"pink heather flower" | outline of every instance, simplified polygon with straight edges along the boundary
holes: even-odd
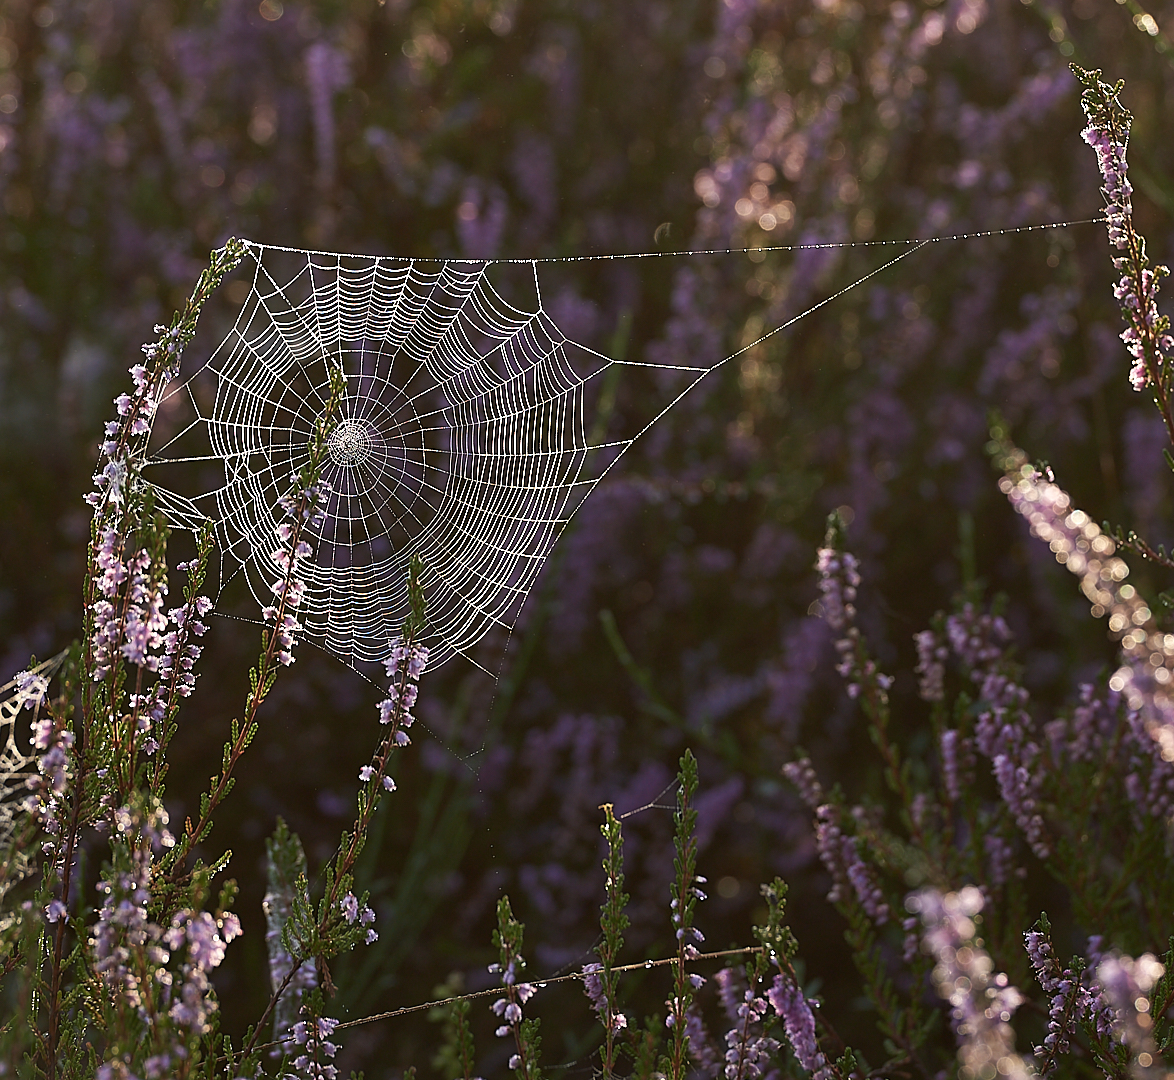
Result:
[[[408,665],[408,674],[413,679],[418,679],[423,672],[427,663],[429,652],[428,648],[421,645],[417,645],[413,647],[412,654],[409,658]]]
[[[1110,241],[1117,249],[1124,249],[1127,245],[1127,222],[1132,214],[1131,198],[1132,188],[1127,176],[1126,153],[1128,141],[1128,127],[1119,142],[1110,130],[1089,124],[1081,134],[1083,139],[1096,153],[1103,182],[1102,190],[1105,200],[1105,215]]]
[[[407,655],[407,650],[401,638],[397,637],[389,644],[389,654],[383,662],[389,679],[394,679],[398,672],[399,666]]]
[[[369,765],[364,765],[359,772],[359,777],[361,781],[365,783],[371,781],[375,774],[375,769]]]

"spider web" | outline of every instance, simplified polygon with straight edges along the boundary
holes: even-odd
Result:
[[[662,255],[590,256],[548,260],[447,260],[347,255],[245,243],[251,284],[235,323],[209,359],[164,395],[143,476],[172,527],[196,531],[210,522],[219,543],[219,591],[239,575],[261,607],[271,602],[270,586],[283,570],[275,559],[280,500],[307,459],[310,434],[329,400],[329,370],[342,367],[346,390],[321,477],[332,487],[324,524],[310,533],[315,553],[298,568],[308,588],[299,614],[306,636],[354,668],[381,660],[409,614],[407,578],[413,556],[423,560],[430,668],[460,655],[479,665],[470,652],[494,627],[509,632],[554,543],[591,490],[631,444],[707,374],[922,248],[934,242],[1065,227],[1072,221],[921,240],[819,243],[771,250],[897,245],[900,253],[730,355],[689,366],[614,359],[567,337],[543,305],[538,264]],[[619,368],[650,369],[644,413],[626,417],[626,433],[608,435],[596,417]],[[532,310],[510,303],[490,276],[504,271],[524,272],[534,297]]]
[[[491,263],[426,261],[295,251],[247,245],[252,284],[235,324],[202,368],[165,394],[161,414],[187,412],[189,422],[151,451],[144,474],[171,526],[194,531],[211,522],[218,540],[221,588],[241,574],[260,605],[271,602],[270,585],[282,573],[274,558],[280,499],[307,458],[310,432],[327,405],[330,367],[342,365],[346,388],[321,477],[332,487],[325,522],[311,538],[315,553],[299,567],[308,589],[299,616],[309,637],[353,667],[383,659],[409,612],[406,583],[413,555],[423,560],[430,667],[469,652],[494,626],[509,631],[555,540],[600,478],[656,414],[638,418],[631,437],[610,439],[593,430],[596,404],[617,361],[568,339],[543,307],[536,263],[525,264],[537,300],[533,311],[512,306],[490,279]],[[677,373],[687,389],[710,368],[627,363]]]

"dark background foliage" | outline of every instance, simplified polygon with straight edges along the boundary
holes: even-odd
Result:
[[[76,635],[95,439],[142,343],[189,291],[211,247],[233,234],[273,243],[399,256],[550,256],[948,235],[1093,216],[1101,203],[1069,59],[1127,78],[1138,223],[1161,257],[1170,246],[1172,69],[1136,8],[1108,2],[655,0],[206,1],[4,0],[0,22],[0,485],[0,633],[6,671],[57,650]],[[380,943],[338,967],[335,1014],[347,1018],[424,1000],[452,970],[483,987],[495,900],[505,890],[525,924],[532,976],[555,974],[589,960],[602,896],[598,804],[665,807],[677,756],[690,745],[701,759],[700,867],[713,889],[697,920],[713,947],[749,944],[760,882],[780,872],[793,881],[793,925],[844,1035],[867,1049],[877,1043],[799,806],[778,773],[798,742],[855,798],[886,796],[854,707],[840,688],[810,569],[828,511],[843,506],[865,574],[861,614],[894,684],[898,736],[927,754],[911,638],[970,576],[1004,592],[1035,699],[1055,707],[1112,657],[1069,581],[1005,506],[984,455],[987,409],[999,407],[1028,451],[1048,460],[1081,507],[1171,541],[1157,414],[1128,386],[1102,226],[932,244],[723,367],[669,413],[600,484],[560,542],[510,639],[487,642],[497,682],[455,662],[424,678],[419,714],[428,728],[398,763],[400,792],[383,806],[363,867],[379,913]],[[313,866],[326,857],[352,806],[355,773],[377,739],[376,689],[306,646],[263,710],[261,731],[210,850],[232,846],[246,936],[231,949],[219,984],[228,1030],[240,1031],[265,1003],[262,842],[280,813],[303,835]],[[613,354],[666,362],[725,356],[881,264],[895,248],[858,248],[572,264],[553,269],[550,309],[569,335]],[[175,824],[193,807],[243,697],[256,626],[216,619],[199,686],[175,744],[169,799]],[[670,814],[654,807],[626,819],[633,961],[669,950]],[[392,1020],[348,1033],[346,1063],[379,1077],[429,1060],[433,1026]],[[548,1061],[586,1062],[596,1034],[577,990],[539,996]],[[206,315],[191,356],[207,355],[243,294],[231,280]],[[654,1011],[667,990],[649,976],[626,983],[634,1011]],[[499,1069],[488,1011],[479,1007],[485,1070]],[[641,386],[621,384],[616,410],[632,409]]]

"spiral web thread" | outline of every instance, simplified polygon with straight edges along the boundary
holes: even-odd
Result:
[[[253,283],[235,325],[202,370],[168,392],[185,400],[194,419],[152,453],[146,471],[158,507],[173,526],[195,530],[208,521],[215,527],[221,559],[221,587],[242,572],[259,604],[270,604],[280,497],[289,491],[291,475],[305,463],[310,430],[327,405],[330,365],[342,365],[347,387],[322,474],[332,490],[325,523],[312,538],[314,557],[302,564],[307,590],[300,616],[308,636],[352,666],[382,659],[408,614],[407,575],[412,555],[423,560],[431,666],[468,651],[495,626],[509,630],[552,545],[593,486],[634,439],[591,439],[594,404],[614,360],[566,338],[542,306],[536,265],[531,264],[538,309],[526,312],[508,304],[488,278],[489,263],[426,261],[276,250],[249,243]],[[166,485],[165,469],[201,462],[224,470],[214,486],[191,498]],[[675,368],[691,386],[707,368]]]

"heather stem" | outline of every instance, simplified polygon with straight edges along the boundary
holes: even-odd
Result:
[[[621,823],[615,816],[612,804],[603,804],[605,823],[600,827],[609,848],[603,866],[606,876],[606,900],[601,909],[601,925],[603,940],[596,950],[601,962],[601,969],[598,974],[601,1003],[600,1017],[604,1026],[604,1044],[601,1053],[604,1076],[612,1077],[616,1063],[616,1036],[626,1023],[626,1017],[615,1009],[618,981],[614,968],[624,941],[622,934],[629,922],[625,909],[629,897],[623,891],[623,841]]]
[[[683,1080],[687,1066],[688,1036],[686,1022],[694,988],[686,969],[686,963],[698,958],[696,943],[705,940],[692,924],[696,901],[705,897],[694,884],[706,880],[696,875],[697,840],[694,834],[697,812],[692,803],[698,783],[696,759],[688,748],[680,760],[679,783],[675,821],[675,877],[672,906],[678,955],[673,966],[674,992],[668,1003],[669,1013],[667,1021],[672,1033],[671,1056],[668,1063],[672,1080]]]
[[[193,826],[190,818],[185,822],[184,835],[172,850],[169,863],[173,875],[181,869],[193,846],[204,838],[211,827],[213,814],[232,787],[234,768],[255,734],[257,712],[276,680],[279,646],[287,647],[286,614],[297,604],[297,559],[291,556],[275,589],[278,602],[266,624],[263,648],[258,665],[250,674],[251,689],[247,698],[244,724],[234,721],[232,737],[226,746],[221,772],[203,799],[197,824]],[[296,553],[311,516],[320,511],[319,475],[326,455],[328,437],[335,424],[345,387],[343,375],[336,368],[331,374],[331,394],[311,436],[306,465],[294,479],[295,487],[289,507],[293,523],[288,541],[290,553]]]

